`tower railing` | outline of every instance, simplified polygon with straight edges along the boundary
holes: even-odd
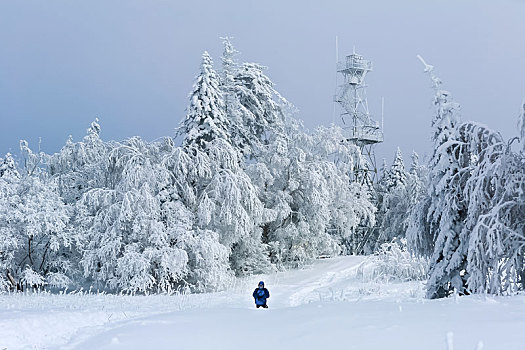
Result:
[[[363,126],[358,128],[350,127],[344,128],[345,132],[345,137],[350,141],[355,141],[359,143],[367,144],[371,144],[380,143],[384,141],[384,137],[383,133],[380,129],[375,126]]]
[[[360,56],[356,55],[348,55],[344,61],[337,62],[336,66],[338,72],[350,71],[354,70],[371,71],[373,67],[372,66],[372,62],[364,59]]]

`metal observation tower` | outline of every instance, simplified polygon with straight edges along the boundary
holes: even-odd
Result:
[[[366,96],[366,90],[365,77],[372,69],[372,62],[363,58],[363,56],[356,54],[354,48],[354,53],[345,57],[345,60],[337,62],[337,72],[343,75],[344,80],[342,84],[337,86],[336,94],[334,100],[342,106],[343,110],[341,115],[345,137],[347,142],[351,142],[360,148],[362,154],[365,162],[357,162],[354,172],[355,180],[362,183],[374,181],[377,174],[377,167],[374,149],[375,144],[383,142],[383,132],[378,122],[372,120],[368,107]]]

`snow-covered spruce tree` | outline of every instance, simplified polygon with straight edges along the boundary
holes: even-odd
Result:
[[[213,68],[213,63],[209,54],[205,51],[202,56],[201,70],[195,81],[190,97],[190,103],[188,108],[186,117],[177,131],[177,135],[184,135],[183,146],[186,147],[194,145],[201,149],[206,149],[209,142],[218,138],[229,140],[229,122],[225,114],[225,108],[219,77]]]
[[[379,170],[379,176],[374,188],[376,200],[375,200],[378,211],[378,216],[381,209],[384,194],[387,192],[387,187],[386,183],[389,170],[386,159],[383,158],[382,164]]]
[[[387,185],[386,187],[387,176],[389,171],[386,159],[383,158],[382,166],[379,171],[379,177],[377,181],[374,185],[374,203],[377,209],[375,217],[376,217],[376,224],[373,228],[371,232],[368,233],[369,236],[366,243],[366,250],[371,252],[378,248],[381,244],[378,244],[381,233],[381,224],[386,211],[386,207],[384,204],[385,195],[387,194]]]
[[[251,156],[251,150],[250,146],[253,141],[253,137],[246,128],[243,118],[246,112],[244,111],[237,94],[237,88],[235,79],[239,70],[239,65],[235,57],[240,53],[234,48],[230,37],[225,37],[223,40],[222,71],[221,78],[221,88],[224,100],[224,108],[226,117],[229,122],[229,130],[231,142],[241,153],[244,156]]]
[[[407,246],[411,253],[429,258],[433,251],[433,242],[429,237],[430,230],[427,219],[428,210],[431,198],[427,193],[428,183],[428,167],[419,164],[419,155],[414,151],[412,157],[412,162],[409,173],[408,182],[408,198],[410,203],[407,215],[407,226],[406,230]]]
[[[235,80],[234,80],[238,70],[238,64],[235,57],[239,52],[234,47],[229,37],[222,38],[223,42],[223,54],[221,58],[222,62],[221,87],[224,103],[224,108],[227,119],[230,121],[230,128],[237,129],[242,123],[239,102],[235,92]],[[236,138],[241,137],[244,135],[239,135],[240,130],[235,130],[236,132],[235,138],[241,147],[242,149],[242,139],[238,139]]]
[[[410,201],[408,187],[408,180],[410,175],[406,172],[404,162],[399,147],[396,152],[394,160],[389,170],[384,173],[377,186],[378,190],[377,203],[379,211],[377,217],[376,234],[373,239],[375,243],[375,248],[378,249],[383,243],[392,241],[395,237],[400,238],[405,237]]]
[[[407,174],[407,185],[406,185],[408,194],[407,199],[409,203],[409,214],[412,210],[426,194],[428,175],[428,170],[426,166],[419,163],[419,156],[414,150],[411,156],[412,160],[409,171]],[[408,223],[410,221],[407,217]]]
[[[221,38],[223,44],[222,67],[222,84],[224,92],[225,100],[227,95],[234,93],[233,89],[234,85],[234,80],[238,70],[238,64],[235,56],[239,54],[239,53],[234,47],[231,41],[232,38],[228,37]]]
[[[387,162],[385,158],[383,158],[383,161],[380,170],[380,174],[381,174],[377,182],[377,183],[381,185],[381,187],[386,188],[386,178],[388,174],[388,167]]]
[[[198,166],[202,166],[195,175],[189,179],[189,187],[193,189],[186,203],[196,218],[195,231],[217,233],[219,243],[227,248],[230,268],[238,275],[267,271],[269,266],[260,237],[261,233],[259,226],[263,220],[263,206],[258,197],[257,189],[253,185],[242,167],[243,159],[241,155],[243,150],[233,145],[229,135],[236,130],[229,121],[215,125],[215,131],[207,133],[205,143],[192,141],[192,135],[198,135],[201,131],[201,123],[190,121],[202,119],[201,112],[196,106],[208,104],[206,110],[209,115],[220,120],[225,116],[225,106],[222,100],[222,91],[213,95],[217,102],[210,103],[209,94],[203,95],[193,93],[190,103],[189,112],[179,132],[184,134],[183,152]],[[227,95],[236,100],[235,94],[231,95],[233,87],[230,80]],[[205,79],[198,79],[194,91],[200,91],[199,84]],[[230,103],[230,108],[240,108],[238,103]],[[234,119],[234,126],[239,126],[240,120]],[[231,72],[226,74],[229,80]],[[229,65],[227,69],[234,69]]]
[[[393,162],[388,173],[387,172],[386,179],[385,178],[387,189],[392,189],[397,187],[406,186],[407,182],[407,175],[401,151],[399,146],[396,151],[395,157]]]
[[[8,284],[10,288],[26,286],[30,288],[43,286],[45,284],[55,287],[64,287],[70,284],[70,277],[73,273],[74,267],[71,262],[71,251],[73,244],[73,240],[69,230],[70,210],[62,201],[58,194],[56,183],[43,170],[42,166],[43,154],[34,154],[24,140],[20,142],[24,166],[21,172],[17,171],[11,155],[7,155],[0,170],[0,230],[1,244],[0,262],[3,277],[8,276]],[[2,283],[5,289],[7,283]]]
[[[429,74],[435,94],[434,103],[436,107],[436,114],[432,121],[432,140],[434,144],[434,151],[431,159],[429,163],[428,185],[429,189],[425,195],[421,197],[419,201],[412,209],[409,216],[409,224],[407,230],[407,243],[410,250],[414,253],[430,257],[434,251],[434,247],[437,231],[438,230],[435,226],[435,220],[430,220],[430,206],[436,204],[432,202],[437,200],[434,193],[434,188],[444,174],[439,171],[436,167],[439,163],[442,157],[438,150],[440,146],[448,142],[456,126],[459,122],[459,105],[451,100],[448,92],[441,89],[441,80],[433,73],[433,67],[425,63],[425,71]]]
[[[411,158],[412,159],[409,171],[409,175],[413,175],[414,177],[419,179],[420,181],[424,181],[428,172],[427,168],[425,165],[421,165],[419,160],[419,156],[417,152],[413,151]]]
[[[284,119],[288,109],[294,108],[274,89],[272,81],[264,74],[264,67],[254,63],[244,63],[238,69],[235,78],[235,94],[240,104],[240,109],[242,124],[239,128],[245,136],[245,141],[248,145],[250,150],[248,155],[256,157],[259,152],[264,152],[261,148],[266,146],[277,139],[277,135],[284,136]]]
[[[433,74],[433,67],[427,66],[425,71],[429,73],[435,93],[434,103],[436,107],[436,114],[432,121],[434,149],[432,156],[429,162],[429,187],[427,200],[422,199],[420,207],[429,209],[426,213],[419,213],[409,232],[408,242],[416,245],[411,248],[419,252],[432,251],[429,269],[430,276],[427,285],[427,297],[432,298],[445,296],[454,289],[461,293],[465,292],[467,276],[465,276],[468,241],[468,237],[464,237],[464,223],[466,218],[468,205],[463,196],[463,190],[469,175],[469,158],[465,159],[466,151],[461,142],[456,142],[456,128],[460,122],[458,114],[459,105],[453,101],[449,92],[441,89],[441,81]]]
[[[21,177],[16,167],[15,161],[13,157],[10,153],[7,153],[4,158],[5,159],[0,159],[0,177],[13,178],[11,177],[17,178]]]

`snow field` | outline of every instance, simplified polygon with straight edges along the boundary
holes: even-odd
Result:
[[[85,342],[65,349],[144,349],[148,348],[205,349],[243,349],[260,346],[269,349],[428,349],[447,350],[447,334],[454,333],[454,349],[474,349],[481,340],[487,349],[524,349],[519,336],[524,326],[524,300],[510,300],[484,301],[475,298],[470,300],[462,300],[459,305],[453,300],[425,303],[409,301],[403,302],[380,301],[342,302],[305,304],[300,307],[264,310],[237,308],[215,308],[207,310],[192,310],[153,316],[129,322],[90,338]]]
[[[227,292],[186,295],[125,296],[98,294],[51,295],[47,294],[0,294],[0,349],[210,349],[243,349],[257,347],[272,349],[410,349],[447,350],[447,335],[453,335],[453,349],[475,349],[481,341],[484,349],[524,349],[520,334],[525,327],[525,296],[503,297],[460,297],[429,301],[423,298],[424,288],[423,282],[386,283],[364,279],[358,271],[369,268],[370,260],[360,257],[341,257],[332,259],[320,260],[307,269],[239,279]],[[271,292],[268,310],[255,310],[250,294],[262,278]]]

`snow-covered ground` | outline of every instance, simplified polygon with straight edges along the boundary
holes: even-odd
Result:
[[[341,257],[318,261],[308,269],[247,278],[239,281],[227,292],[193,295],[120,296],[91,294],[55,295],[39,294],[0,295],[0,350],[7,349],[237,349],[259,348],[274,349],[364,349],[447,350],[447,338],[453,341],[454,349],[525,349],[522,333],[525,328],[525,296],[503,297],[469,296],[430,301],[423,299],[423,286],[421,282],[385,283],[367,281],[358,267],[364,260],[360,257]],[[264,279],[271,294],[268,310],[255,309],[250,295],[260,279]]]

